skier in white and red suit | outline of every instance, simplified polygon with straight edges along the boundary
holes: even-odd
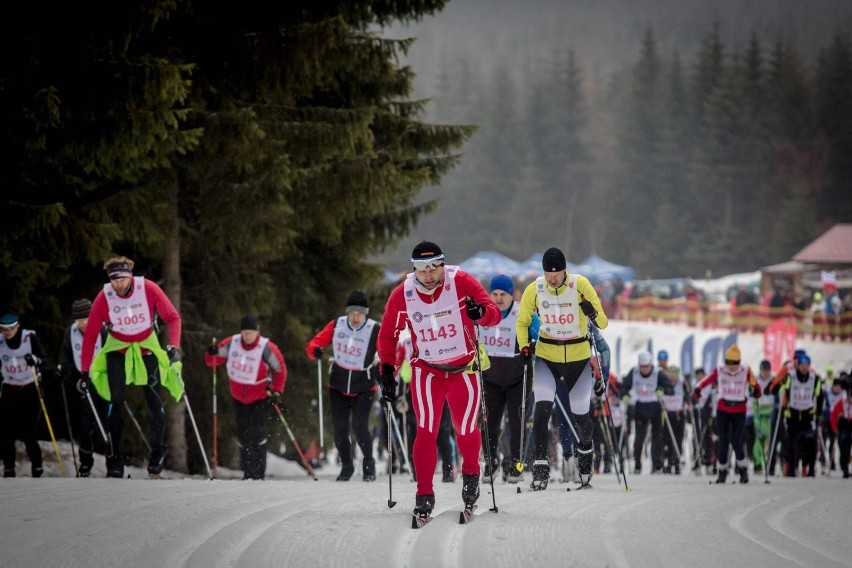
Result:
[[[463,459],[462,472],[464,481],[462,495],[465,505],[472,506],[479,494],[479,486],[481,438],[477,422],[480,405],[480,383],[476,373],[478,360],[475,324],[492,327],[501,321],[501,311],[477,279],[455,266],[444,266],[445,255],[439,246],[425,240],[413,248],[411,259],[414,270],[390,293],[378,335],[378,352],[381,365],[380,383],[384,400],[391,401],[397,397],[395,373],[396,354],[399,334],[406,328],[410,328],[413,351],[410,362],[412,371],[411,392],[417,427],[412,459],[417,475],[415,514],[428,515],[434,506],[433,477],[437,462],[437,440],[444,401],[449,405],[459,451]]]

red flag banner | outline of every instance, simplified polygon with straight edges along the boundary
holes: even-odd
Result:
[[[767,327],[764,334],[764,353],[765,357],[770,363],[773,369],[778,369],[784,361],[790,358],[795,350],[796,334],[796,328],[795,324],[789,323],[782,319],[778,319]]]

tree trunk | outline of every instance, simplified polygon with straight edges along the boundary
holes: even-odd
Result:
[[[164,229],[165,233],[165,247],[163,261],[163,289],[180,314],[181,310],[180,240],[179,193],[179,188],[176,179],[167,184],[166,195],[166,201],[168,205],[168,214]],[[188,472],[187,451],[187,445],[185,433],[185,403],[183,397],[178,404],[166,404],[165,431],[167,451],[166,468],[176,471]]]

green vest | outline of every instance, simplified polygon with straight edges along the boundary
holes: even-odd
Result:
[[[184,392],[184,384],[182,378],[182,362],[170,363],[166,352],[160,345],[153,331],[147,338],[138,342],[129,343],[118,340],[114,336],[109,335],[105,344],[92,362],[89,372],[91,382],[100,396],[107,401],[111,400],[109,385],[107,375],[107,368],[106,353],[126,349],[125,358],[125,368],[126,384],[132,384],[145,387],[148,383],[148,374],[142,358],[142,347],[153,353],[157,359],[160,381],[178,403]]]

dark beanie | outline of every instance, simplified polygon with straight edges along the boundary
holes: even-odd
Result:
[[[358,311],[364,313],[368,313],[368,297],[362,292],[358,290],[351,292],[347,300],[347,304],[346,308],[347,312],[352,311]]]
[[[414,260],[421,259],[428,259],[443,255],[444,254],[439,246],[434,243],[426,241],[422,241],[414,247],[411,258]]]
[[[247,315],[242,318],[240,322],[240,330],[259,330],[259,325],[257,321],[253,316]]]
[[[542,259],[542,264],[544,272],[556,272],[565,270],[567,265],[565,257],[561,250],[551,247],[544,252]]]
[[[88,317],[91,311],[92,303],[87,299],[78,299],[73,302],[71,310],[72,318],[75,319],[82,319]]]

